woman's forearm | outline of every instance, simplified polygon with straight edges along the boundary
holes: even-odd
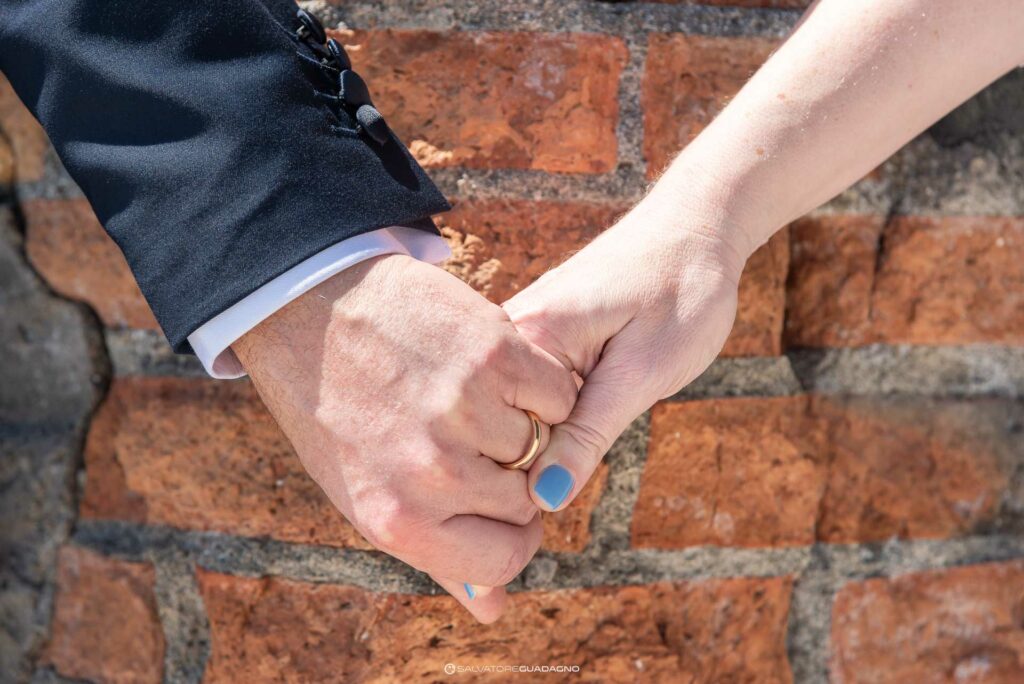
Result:
[[[882,162],[915,135],[995,79],[1024,61],[1024,0],[989,0],[973,3],[954,0],[823,0],[811,9],[791,36],[754,76],[717,119],[678,156],[647,199],[662,208],[682,204],[698,207],[741,253],[748,254],[783,225],[832,198]]]

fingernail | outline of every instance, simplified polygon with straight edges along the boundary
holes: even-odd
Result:
[[[561,505],[572,489],[574,482],[572,474],[565,468],[559,465],[550,465],[542,472],[534,486],[534,490],[540,498],[546,502],[550,508],[554,509]]]
[[[463,584],[469,599],[471,600],[475,599],[476,595],[476,591],[474,590],[473,586],[467,583]]]

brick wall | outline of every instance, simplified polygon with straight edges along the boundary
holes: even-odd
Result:
[[[1024,117],[1019,106],[1024,77],[1016,72],[966,104],[842,196],[783,230],[752,258],[742,279],[738,320],[722,357],[697,382],[641,417],[614,446],[594,481],[570,510],[547,518],[544,549],[516,583],[510,613],[493,627],[479,627],[422,577],[369,547],[311,483],[247,382],[212,382],[193,360],[170,356],[129,271],[34,123],[0,84],[0,365],[0,673],[0,680],[74,681],[443,681],[445,665],[576,665],[584,681],[1024,682]],[[347,45],[390,121],[456,204],[439,222],[455,253],[447,267],[496,302],[509,297],[598,233],[631,205],[678,148],[704,127],[795,23],[805,0],[613,3],[584,0],[402,0],[311,3]]]

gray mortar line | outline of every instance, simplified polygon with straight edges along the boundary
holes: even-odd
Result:
[[[919,137],[883,165],[883,180],[865,179],[810,213],[814,215],[861,214],[887,216],[900,197],[899,215],[928,216],[1014,216],[1024,213],[1024,190],[1017,188],[1014,174],[1003,174],[987,180],[972,174],[958,176],[949,168],[959,165],[957,158],[969,152],[965,144],[953,151],[942,150]],[[620,152],[616,171],[603,174],[561,174],[535,170],[442,168],[430,169],[429,173],[443,193],[454,199],[502,199],[620,205],[623,211],[642,197],[649,186],[641,153],[634,150],[642,146],[642,124],[637,115],[626,111],[620,118],[616,129]],[[19,200],[83,198],[82,192],[58,165],[48,164],[42,180],[17,185]],[[978,150],[988,165],[1007,164],[991,151]],[[640,96],[623,87],[620,93],[620,106]],[[943,187],[943,193],[935,192],[933,186]]]
[[[184,377],[209,378],[197,357],[174,354],[163,334],[158,331],[126,329],[108,329],[103,332],[108,352],[115,377],[149,376],[164,377]]]
[[[63,676],[56,672],[52,666],[45,666],[37,668],[32,674],[31,684],[95,684],[87,680],[75,679]]]
[[[827,574],[838,582],[950,568],[960,565],[1024,558],[1024,539],[1018,535],[991,535],[938,540],[895,540],[880,544],[869,543],[853,545],[818,544],[801,547],[734,548],[706,546],[675,550],[612,550],[602,554],[541,552],[538,557],[555,561],[559,570],[551,582],[528,586],[530,590],[645,584],[655,582],[740,577],[770,577],[813,572]],[[116,522],[80,521],[73,539],[75,543],[124,560],[146,560],[159,550],[174,548],[190,555],[201,568],[244,576],[276,575],[303,581],[351,584],[375,591],[434,593],[427,577],[381,552],[288,543],[274,540],[237,537],[221,533],[189,531]],[[521,578],[511,587],[516,590],[527,589]]]
[[[629,550],[632,515],[639,492],[641,478],[647,456],[650,416],[648,411],[633,421],[633,422],[615,442],[604,459],[608,472],[605,487],[593,511],[589,523],[590,539],[582,555],[592,558],[602,556],[612,550]],[[556,567],[558,560],[551,559]]]
[[[596,2],[592,0],[480,0],[470,3],[459,0],[396,0],[385,3],[360,1],[337,4],[319,0],[300,4],[318,14],[325,23],[357,29],[374,29],[384,27],[402,29],[556,32],[585,32],[617,35],[653,32],[682,32],[708,35],[781,37],[790,31],[802,14],[799,10],[718,7],[682,4]]]
[[[837,593],[847,583],[882,577],[891,578],[910,573],[942,571],[965,565],[1024,559],[1024,539],[1018,535],[996,535],[988,537],[972,537],[944,540],[891,541],[879,544],[815,545],[807,569],[797,577],[792,595],[787,634],[787,653],[795,681],[824,684],[828,681],[832,608]]]
[[[954,399],[992,397],[1015,399],[1024,397],[1024,348],[992,345],[936,346],[912,345],[872,345],[858,348],[796,349],[778,357],[719,358],[695,381],[671,397],[669,401],[683,401],[728,397],[759,397],[790,396],[804,393],[857,396],[916,396]],[[207,378],[196,358],[174,355],[159,332],[139,330],[106,330],[104,334],[114,377],[152,376]]]
[[[815,567],[802,573],[795,578],[791,595],[786,634],[787,657],[794,681],[803,684],[828,684],[828,660],[830,644],[831,617],[836,587],[833,582]],[[821,565],[812,561],[811,566]]]
[[[627,50],[627,60],[619,78],[618,109],[618,120],[616,128],[616,135],[618,144],[617,157],[617,174],[627,177],[629,184],[622,189],[632,191],[631,194],[636,194],[638,189],[642,192],[646,185],[641,179],[645,178],[646,164],[643,154],[644,122],[642,103],[642,83],[647,57],[647,40],[631,34],[624,38]]]
[[[1024,348],[982,344],[957,346],[896,345],[872,345],[864,347],[821,350],[795,350],[787,353],[794,372],[804,390],[809,393],[832,395],[889,396],[923,396],[946,398],[1002,397],[1012,399],[1024,397]]]
[[[210,648],[210,631],[205,608],[198,586],[194,570],[195,565],[190,555],[173,548],[158,548],[144,554],[154,564],[156,576],[155,590],[160,621],[164,632],[166,645],[164,659],[164,682],[199,684],[202,680]]]

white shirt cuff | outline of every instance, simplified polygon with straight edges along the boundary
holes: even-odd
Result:
[[[252,328],[290,302],[332,276],[369,258],[387,254],[404,254],[428,263],[439,263],[450,257],[450,251],[444,239],[437,235],[413,228],[391,226],[346,239],[316,254],[265,284],[229,308],[208,321],[188,336],[188,340],[205,369],[213,378],[228,379],[243,377],[246,373],[230,346]]]

